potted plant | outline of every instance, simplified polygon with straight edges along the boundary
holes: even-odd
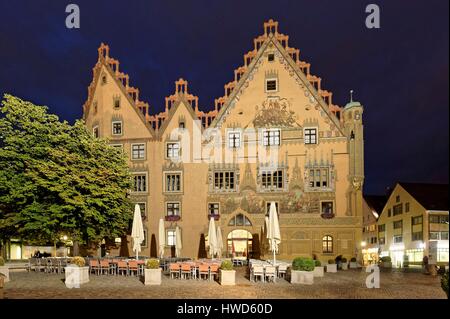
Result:
[[[0,274],[3,274],[5,278],[4,277],[4,282],[8,282],[9,280],[9,270],[8,266],[5,266],[5,261],[2,256],[1,258],[0,256]]]
[[[80,288],[80,285],[89,282],[89,267],[87,266],[84,257],[77,256],[70,259],[70,263],[65,268],[65,281],[66,287],[71,288]]]
[[[225,260],[221,263],[220,270],[220,284],[223,285],[235,285],[235,282],[236,272],[233,268],[233,263],[229,260]]]
[[[344,270],[348,270],[348,263],[346,258],[345,257],[341,259],[341,269]]]
[[[144,284],[147,285],[161,285],[162,275],[162,268],[160,268],[160,263],[158,259],[148,259],[146,263],[145,271],[144,276],[145,277]]]
[[[337,272],[337,265],[333,259],[329,259],[328,262],[328,264],[326,266],[326,272],[335,273]]]
[[[293,260],[291,272],[291,284],[304,284],[309,285],[313,284],[314,276],[313,272],[315,267],[315,263],[312,258],[302,257],[298,257]]]
[[[391,257],[389,256],[383,256],[385,257],[381,257],[380,262],[381,267],[386,268],[392,268],[392,266]]]
[[[320,260],[315,260],[315,267],[313,271],[313,276],[316,277],[323,277],[324,275],[324,268],[321,264]]]
[[[442,277],[441,280],[441,286],[445,293],[446,293],[448,299],[449,290],[449,286],[448,284],[449,278],[449,272],[448,269]]]
[[[352,257],[350,260],[350,265],[349,265],[351,269],[355,269],[358,268],[357,260],[356,257]]]

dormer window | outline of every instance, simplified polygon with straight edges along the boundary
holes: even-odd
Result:
[[[116,109],[120,108],[120,97],[113,97],[113,107]]]
[[[112,124],[112,135],[122,135],[123,132],[122,127],[122,121],[113,121]]]
[[[268,54],[268,60],[269,62],[273,62],[275,58],[273,53],[269,53],[271,54]]]
[[[304,131],[304,143],[307,144],[317,144],[317,128],[305,128]]]

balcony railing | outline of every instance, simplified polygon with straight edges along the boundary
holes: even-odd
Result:
[[[181,218],[181,216],[177,215],[167,215],[166,217],[165,215],[165,220],[168,221],[179,221]]]

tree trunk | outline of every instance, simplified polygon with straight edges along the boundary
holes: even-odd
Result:
[[[74,256],[78,256],[79,254],[79,243],[78,241],[74,241],[73,244],[72,255]]]

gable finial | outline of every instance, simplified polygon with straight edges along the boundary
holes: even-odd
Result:
[[[353,95],[354,91],[352,90],[350,90],[350,102],[353,102]]]

